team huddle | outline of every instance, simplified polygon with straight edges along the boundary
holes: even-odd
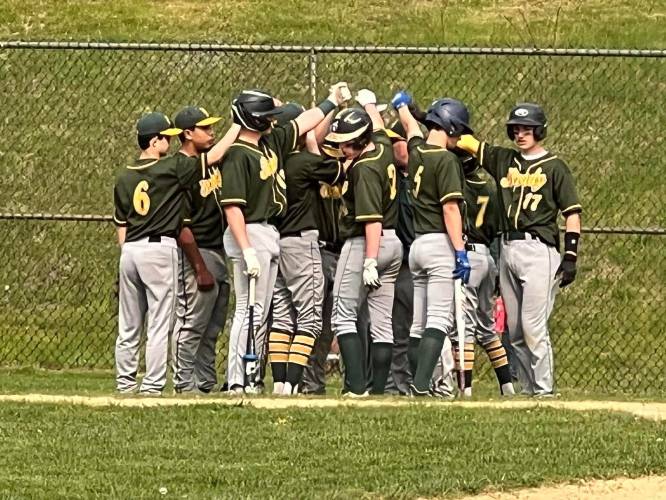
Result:
[[[380,112],[374,92],[364,88],[355,94],[356,108],[346,82],[333,84],[328,98],[312,109],[280,101],[260,90],[244,90],[231,103],[232,125],[216,143],[213,126],[220,120],[199,107],[185,107],[171,119],[159,112],[147,113],[137,122],[138,160],[118,171],[114,192],[115,218],[121,250],[119,269],[119,330],[115,354],[118,392],[161,395],[167,380],[169,350],[176,393],[209,393],[217,387],[216,342],[225,325],[231,291],[226,262],[231,262],[235,303],[231,321],[224,392],[262,393],[269,364],[274,395],[325,394],[324,362],[335,338],[344,367],[344,397],[388,394],[453,397],[457,385],[461,395],[471,395],[475,345],[480,345],[493,365],[501,395],[513,395],[516,378],[523,394],[548,397],[554,393],[554,363],[547,322],[558,290],[574,281],[582,210],[568,165],[541,145],[547,131],[546,115],[538,105],[523,102],[512,109],[505,129],[517,149],[494,146],[475,138],[466,104],[453,98],[436,99],[423,113],[409,93],[400,90],[390,101],[399,118],[391,121]],[[507,332],[502,339],[496,332],[492,309],[500,292],[506,308]],[[146,373],[138,387],[139,345],[146,324]],[[558,214],[565,218],[564,246],[560,252]],[[169,156],[170,138],[178,135],[180,150]]]

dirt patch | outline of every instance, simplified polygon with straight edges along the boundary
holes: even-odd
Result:
[[[96,396],[91,397],[41,394],[26,394],[22,395],[0,395],[0,401],[29,403],[66,404],[82,405],[96,407],[112,406],[127,407],[161,407],[217,404],[234,406],[241,405],[248,405],[258,408],[272,409],[297,408],[326,408],[346,406],[357,407],[396,407],[423,404],[429,406],[448,406],[470,408],[516,409],[555,408],[576,411],[606,411],[630,413],[638,417],[659,421],[666,420],[666,403],[644,402],[595,401],[519,400],[487,401],[458,401],[448,402],[436,400],[429,400],[425,402],[401,398],[358,399],[350,400],[339,398],[317,398],[301,397],[293,398],[247,397],[242,398],[221,396],[183,397],[144,397]]]
[[[634,498],[641,499],[666,499],[666,476],[649,476],[637,478],[620,478],[609,480],[596,480],[526,489],[507,492],[490,492],[479,495],[463,498],[462,500],[557,500],[564,499],[573,500],[592,499],[615,500],[625,500]]]

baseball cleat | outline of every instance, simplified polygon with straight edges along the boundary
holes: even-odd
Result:
[[[414,398],[415,397],[430,397],[431,395],[429,390],[423,391],[418,390],[413,384],[409,384],[409,396]]]

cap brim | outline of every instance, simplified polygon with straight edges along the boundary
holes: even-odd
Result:
[[[196,126],[201,127],[213,125],[221,120],[221,117],[208,117],[196,123]]]
[[[321,150],[326,154],[331,157],[336,158],[342,158],[344,155],[340,149],[335,147],[323,144],[321,146]]]
[[[173,127],[174,128],[170,128],[160,131],[160,135],[171,136],[176,136],[182,133],[183,131],[182,129]]]

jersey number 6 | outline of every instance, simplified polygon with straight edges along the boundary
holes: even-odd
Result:
[[[150,206],[150,199],[147,192],[149,188],[149,185],[147,181],[143,180],[138,183],[134,191],[133,198],[133,205],[135,210],[139,215],[144,216],[148,213]]]

